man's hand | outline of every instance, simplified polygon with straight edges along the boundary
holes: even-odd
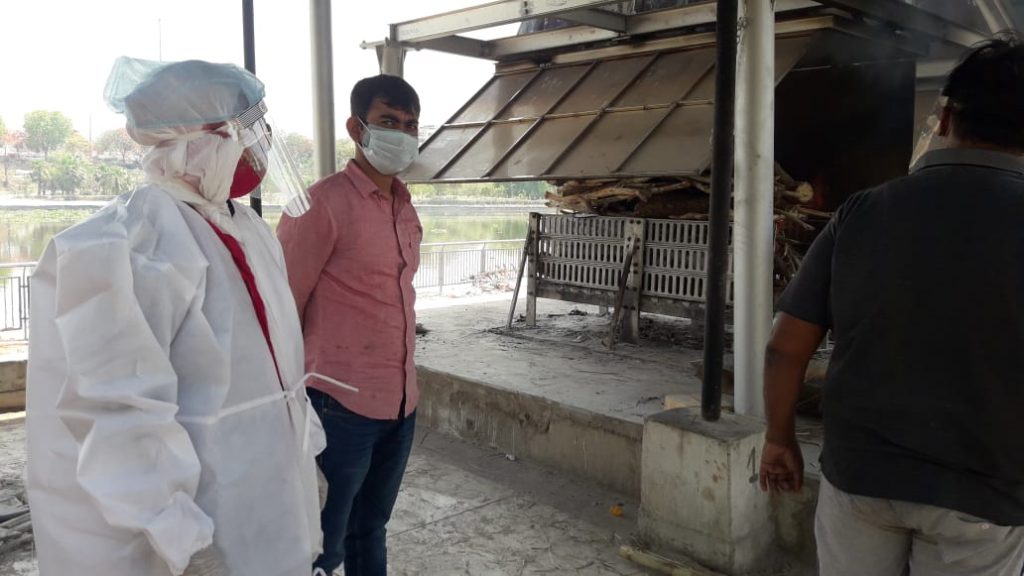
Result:
[[[809,361],[826,333],[826,328],[800,319],[782,312],[777,316],[765,355],[764,388],[767,428],[760,469],[759,478],[762,490],[774,492],[799,492],[803,483],[803,459],[795,434],[796,408]]]
[[[763,491],[780,492],[798,492],[802,489],[804,466],[801,450],[795,440],[782,443],[766,440],[763,449],[759,474],[760,486]]]

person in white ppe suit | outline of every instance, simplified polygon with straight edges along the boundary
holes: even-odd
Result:
[[[258,576],[306,576],[321,547],[315,455],[323,448],[322,431],[304,393],[302,335],[279,244],[258,214],[233,199],[246,194],[288,164],[266,121],[263,83],[237,66],[193,61],[165,64],[121,58],[106,85],[109,104],[126,115],[128,134],[140,144],[152,147],[143,160],[147,183],[52,239],[33,276],[27,407],[27,486],[41,576],[153,576],[207,574]],[[302,188],[283,169],[275,181],[278,191],[296,191],[287,210],[302,212]]]

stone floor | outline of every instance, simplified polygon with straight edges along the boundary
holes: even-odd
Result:
[[[635,530],[637,503],[550,471],[420,429],[389,532],[391,574],[398,576],[576,575],[619,576],[648,574],[617,556],[619,545],[629,543],[631,533]],[[20,484],[24,460],[24,427],[19,420],[0,421],[0,486]],[[0,576],[39,576],[32,549],[26,548],[5,554],[0,560]],[[622,517],[612,514],[614,506],[622,510]]]
[[[430,332],[417,338],[416,364],[467,382],[480,382],[494,388],[540,397],[584,413],[605,416],[640,425],[644,419],[664,409],[666,396],[672,395],[676,406],[701,406],[701,383],[693,364],[703,358],[703,330],[686,319],[646,314],[641,316],[640,344],[619,343],[611,349],[606,345],[611,319],[594,306],[538,299],[537,326],[527,327],[524,320],[525,297],[520,298],[511,331],[505,329],[511,300],[510,295],[472,300],[453,299],[417,309],[417,319]],[[809,476],[816,477],[820,472],[818,463],[823,433],[820,419],[798,417],[798,434]],[[732,411],[733,399],[731,384],[725,386],[722,401],[724,410]],[[731,350],[727,349],[726,362],[731,364]]]

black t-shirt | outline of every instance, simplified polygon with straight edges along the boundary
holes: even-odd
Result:
[[[824,395],[825,442],[821,469],[832,484],[852,494],[930,504],[971,514],[1001,525],[1024,525],[1024,158],[978,150],[943,150],[927,153],[911,175],[850,197],[811,247],[798,274],[780,299],[779,310],[832,330],[835,344]]]

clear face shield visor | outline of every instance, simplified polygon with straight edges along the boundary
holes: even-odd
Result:
[[[926,118],[920,128],[920,132],[917,136],[917,141],[912,156],[910,166],[914,167],[918,162],[927,152],[944,147],[947,143],[945,138],[939,135],[941,113],[949,104],[948,98],[944,96],[939,96],[934,104],[930,113]]]
[[[272,120],[267,115],[267,105],[262,101],[237,117],[227,122],[224,128],[229,136],[245,148],[243,160],[248,161],[255,172],[263,176],[261,184],[263,196],[281,202],[284,213],[294,218],[300,216],[310,209],[310,199],[301,178],[293,155],[283,139],[274,137]]]

